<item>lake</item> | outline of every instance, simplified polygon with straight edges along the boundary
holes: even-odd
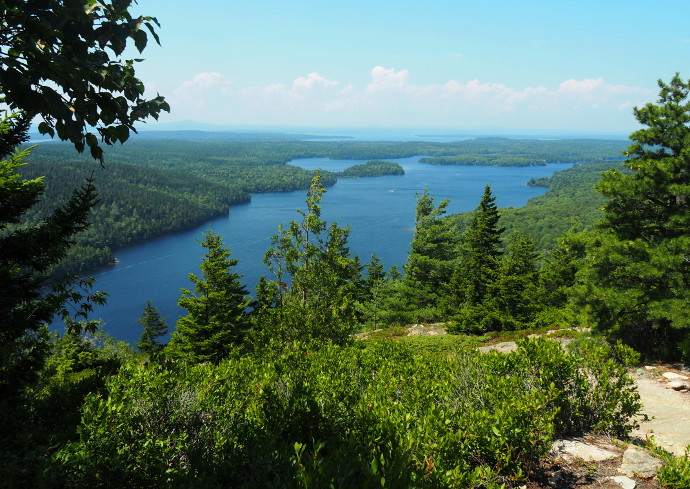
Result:
[[[95,310],[92,318],[103,318],[105,331],[118,339],[135,344],[141,333],[141,325],[136,321],[142,315],[147,299],[166,317],[169,329],[173,330],[177,317],[186,313],[176,305],[182,287],[192,287],[187,274],[198,274],[203,251],[197,240],[202,239],[202,232],[210,229],[223,236],[226,245],[239,260],[237,272],[245,275],[243,279],[251,293],[259,277],[268,271],[261,261],[279,224],[299,218],[296,209],[304,209],[305,191],[253,194],[251,203],[232,207],[228,216],[215,219],[195,229],[148,241],[116,252],[118,264],[94,274],[97,289],[110,293],[108,304]],[[350,252],[359,255],[362,263],[367,263],[374,252],[387,267],[404,265],[413,233],[416,195],[427,188],[437,201],[450,198],[449,214],[476,209],[486,185],[490,185],[499,207],[522,206],[531,198],[543,194],[546,189],[526,186],[531,178],[545,177],[573,165],[567,164],[552,164],[536,167],[436,166],[419,163],[419,157],[391,159],[405,168],[405,175],[354,179],[341,179],[325,193],[322,202],[322,217],[330,223],[336,220],[341,226],[350,225]],[[367,160],[333,160],[314,158],[292,161],[294,165],[309,169],[321,168],[338,171]]]

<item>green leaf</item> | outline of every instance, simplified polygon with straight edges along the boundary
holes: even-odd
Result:
[[[146,47],[148,39],[146,33],[142,30],[137,30],[133,35],[134,42],[136,47],[141,54]]]
[[[44,121],[39,124],[38,129],[39,133],[44,135],[48,134],[52,137],[53,137],[55,132],[53,128],[48,125],[45,121]]]
[[[160,41],[159,37],[155,31],[154,27],[148,22],[144,22],[145,25],[159,46],[161,44]],[[155,18],[152,18],[156,24],[160,26]]]
[[[90,147],[98,146],[98,142],[97,138],[94,134],[90,133],[87,133],[85,137],[87,145]]]
[[[119,143],[123,143],[128,140],[129,136],[130,136],[130,132],[128,127],[124,125],[119,125],[116,129],[117,139],[121,142]]]

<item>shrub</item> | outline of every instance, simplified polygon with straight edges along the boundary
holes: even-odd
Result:
[[[627,400],[595,386],[588,391],[584,381],[594,375],[594,365],[582,366],[582,358],[563,352],[554,342],[525,340],[517,352],[504,355],[454,349],[438,354],[390,341],[362,342],[346,347],[328,345],[315,351],[296,343],[281,351],[267,351],[260,357],[237,357],[214,365],[130,365],[108,381],[108,397],[91,395],[84,406],[79,440],[62,449],[55,458],[68,487],[372,487],[497,487],[524,479],[548,449],[555,432],[609,426],[576,402],[568,390],[575,386],[590,395],[585,407],[605,405],[609,412],[629,412],[614,403]],[[596,367],[607,376],[601,383],[614,386],[613,377],[622,371]]]
[[[664,487],[675,489],[687,489],[690,485],[690,444],[686,449],[684,457],[676,457],[666,454],[663,457],[665,464],[662,468],[660,468],[657,475],[659,480]]]

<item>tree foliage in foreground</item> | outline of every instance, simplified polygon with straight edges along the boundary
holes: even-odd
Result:
[[[634,109],[635,117],[644,127],[631,135],[625,165],[630,173],[613,169],[605,173],[597,189],[609,199],[593,245],[590,250],[583,297],[597,329],[625,341],[641,352],[667,358],[690,357],[690,99],[690,84],[676,75],[669,84],[659,81],[660,90],[658,103]]]
[[[88,144],[92,157],[103,159],[97,136],[87,131],[94,126],[104,143],[125,142],[135,123],[169,108],[161,96],[149,101],[143,98],[144,86],[134,75],[134,61],[119,59],[130,39],[141,53],[148,39],[142,25],[155,37],[155,19],[143,16],[135,18],[130,15],[131,0],[98,2],[94,0],[83,2],[1,0],[0,7],[0,100],[13,114],[6,118],[4,110],[0,127],[0,231],[0,318],[0,386],[2,403],[11,403],[40,366],[46,343],[40,328],[58,313],[66,318],[70,330],[81,330],[85,325],[70,319],[70,306],[76,307],[75,317],[85,317],[94,302],[103,302],[104,295],[90,292],[90,281],[62,281],[48,287],[48,270],[59,263],[73,243],[75,234],[86,228],[88,212],[97,199],[93,181],[89,180],[75,191],[71,198],[37,223],[20,226],[22,217],[36,202],[44,187],[41,179],[23,179],[17,170],[28,152],[14,152],[20,142],[26,141],[29,122],[36,117],[42,118],[39,131],[71,142],[81,152]],[[3,417],[10,417],[9,409],[1,409]]]
[[[17,141],[25,140],[29,121],[26,117],[10,116],[0,121],[0,214],[0,326],[0,410],[0,436],[11,423],[9,408],[25,387],[33,381],[44,360],[47,350],[45,325],[57,315],[62,316],[70,329],[79,330],[83,325],[72,319],[85,319],[93,304],[104,302],[104,294],[90,292],[91,281],[86,280],[78,281],[70,278],[51,284],[49,280],[49,272],[64,256],[74,241],[74,236],[87,227],[88,213],[96,198],[93,183],[89,181],[76,191],[68,201],[36,225],[19,226],[22,215],[34,205],[44,189],[41,179],[26,180],[18,173],[29,150],[15,151]],[[93,329],[94,324],[86,324]]]
[[[159,22],[153,17],[144,16],[134,17],[130,11],[133,1],[91,0],[80,2],[3,0],[0,4],[0,16],[2,23],[0,30],[0,95],[12,111],[25,111],[31,119],[38,114],[43,120],[39,126],[40,133],[71,141],[80,153],[88,146],[93,157],[102,160],[103,152],[97,136],[106,144],[126,141],[136,122],[151,116],[157,119],[160,112],[170,110],[163,97],[158,96],[151,100],[144,99],[144,85],[135,75],[134,60],[122,60],[121,55],[131,41],[140,53],[147,47],[149,33],[158,42],[155,28]],[[95,128],[99,136],[89,132],[90,128]]]

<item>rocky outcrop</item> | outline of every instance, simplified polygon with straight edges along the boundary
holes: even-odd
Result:
[[[650,478],[655,476],[658,470],[664,464],[661,460],[653,456],[646,451],[640,448],[633,446],[629,446],[623,454],[622,462],[618,471],[628,477],[637,476],[645,478]]]
[[[641,448],[620,442],[614,442],[603,437],[590,437],[581,439],[558,440],[553,443],[549,456],[555,463],[544,484],[538,487],[550,486],[554,488],[571,487],[583,488],[636,489],[659,487],[654,480],[657,470],[663,465],[660,460]]]

